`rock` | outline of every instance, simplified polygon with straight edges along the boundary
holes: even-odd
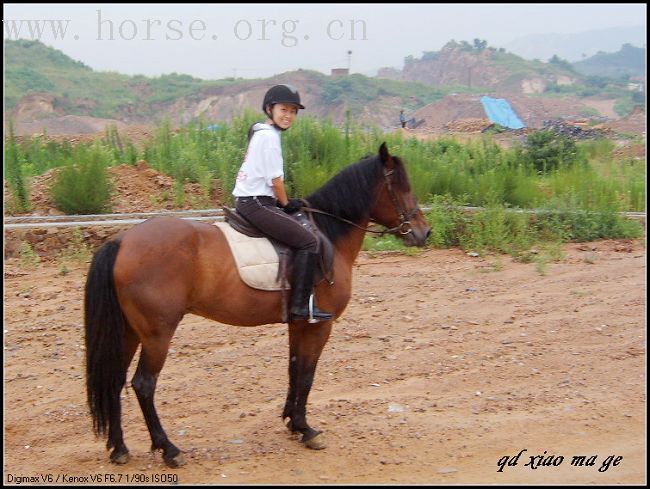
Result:
[[[405,411],[404,407],[397,403],[390,403],[388,407],[388,412],[391,413],[400,413]]]

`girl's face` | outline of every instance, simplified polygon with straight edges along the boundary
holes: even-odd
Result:
[[[283,129],[288,129],[293,123],[297,115],[298,109],[296,105],[290,104],[277,103],[273,105],[271,111],[272,119],[277,125]]]

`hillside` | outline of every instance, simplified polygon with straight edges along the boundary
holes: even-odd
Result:
[[[130,122],[144,122],[154,116],[159,105],[171,102],[177,98],[195,95],[203,86],[217,86],[231,83],[226,80],[208,82],[186,75],[174,73],[154,78],[124,75],[114,72],[97,72],[57,50],[37,41],[5,40],[5,109],[15,109],[24,96],[37,93],[46,94],[53,97],[54,112],[89,116],[101,118],[116,118]]]
[[[572,64],[579,73],[584,75],[617,78],[632,77],[645,75],[646,62],[646,49],[634,47],[630,44],[624,44],[618,52],[614,53],[610,53],[600,52],[589,58]]]
[[[589,113],[589,109],[576,109],[575,99],[562,107],[562,100],[568,96],[574,99],[583,97],[583,76],[573,70],[570,64],[559,59],[552,63],[530,62],[502,50],[487,47],[485,41],[476,40],[475,44],[450,42],[439,52],[427,52],[421,59],[407,58],[404,70],[384,70],[377,78],[356,74],[340,77],[332,77],[315,71],[299,70],[264,79],[239,79],[205,80],[182,74],[174,73],[151,78],[140,75],[130,76],[114,72],[97,72],[59,51],[36,41],[7,41],[5,45],[5,117],[15,120],[16,134],[27,135],[45,132],[49,134],[86,134],[101,131],[107,124],[153,126],[167,117],[175,126],[199,118],[212,122],[225,122],[249,109],[261,114],[260,102],[269,86],[278,83],[288,83],[299,87],[308,114],[343,124],[348,118],[356,123],[391,128],[398,126],[398,115],[401,108],[411,113],[428,106],[456,95],[479,96],[489,94],[505,94],[505,98],[520,96],[522,111],[526,113],[527,95],[549,95],[560,101],[557,113],[561,116],[572,116]],[[597,115],[610,115],[619,98],[631,98],[623,88],[589,88],[592,99],[606,93],[595,105],[608,107],[608,114],[596,111]],[[629,99],[626,107],[633,108]]]
[[[259,103],[269,86],[276,83],[290,83],[299,87],[310,114],[340,122],[344,121],[347,108],[354,113],[357,121],[389,126],[401,108],[414,109],[443,97],[447,92],[438,88],[415,83],[400,83],[358,75],[335,78],[311,71],[300,70],[265,79],[246,80],[242,79],[204,80],[176,73],[150,78],[141,75],[129,76],[113,72],[97,72],[38,41],[5,41],[5,109],[17,122],[17,133],[35,130],[33,122],[66,115],[78,117],[85,116],[110,120],[118,120],[131,124],[155,124],[167,116],[176,125],[201,116],[213,121],[225,121],[247,108],[260,112]]]

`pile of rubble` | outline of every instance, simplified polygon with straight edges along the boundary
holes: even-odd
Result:
[[[492,126],[492,124],[489,119],[481,118],[465,118],[463,119],[456,119],[445,124],[444,127],[447,131],[457,133],[479,133],[484,131],[488,128]]]
[[[54,141],[61,143],[68,142],[73,146],[79,143],[89,144],[97,140],[106,140],[106,130],[89,133],[74,133],[58,134],[46,132],[41,132],[22,134],[18,133],[15,137],[18,144],[27,142],[33,139],[43,141],[41,142]],[[128,141],[133,143],[136,147],[141,148],[154,137],[155,129],[151,127],[142,125],[133,125],[118,129],[119,136],[124,144]],[[180,131],[177,129],[173,129],[174,134]]]
[[[574,139],[597,139],[611,136],[611,131],[602,127],[588,127],[586,122],[570,122],[559,119],[552,120],[545,120],[543,123],[543,129],[552,131],[557,135],[565,136]]]
[[[642,107],[636,106],[632,112],[627,116],[621,119],[610,122],[606,124],[606,127],[615,133],[640,135],[645,137],[647,124],[647,118],[645,112]]]

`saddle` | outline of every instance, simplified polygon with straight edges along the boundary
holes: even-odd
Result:
[[[290,279],[292,275],[294,250],[288,246],[264,234],[242,216],[234,209],[223,207],[225,223],[215,223],[224,233],[234,256],[240,276],[247,285],[257,289],[271,291],[282,291],[283,319],[286,323],[288,295],[286,291],[291,288]],[[316,235],[319,245],[320,265],[315,274],[314,285],[326,280],[333,285],[333,272],[334,248],[331,242],[315,225],[304,212],[300,211],[290,216]]]

